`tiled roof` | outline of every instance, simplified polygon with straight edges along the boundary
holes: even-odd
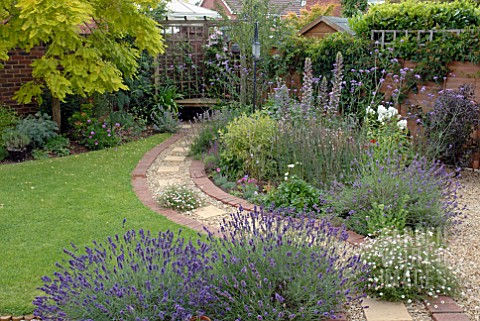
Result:
[[[317,25],[322,22],[326,23],[327,24],[336,30],[340,32],[346,32],[350,34],[354,34],[353,30],[350,27],[348,23],[348,18],[343,18],[331,16],[322,16],[306,26],[298,32],[300,33],[298,34],[304,34]]]

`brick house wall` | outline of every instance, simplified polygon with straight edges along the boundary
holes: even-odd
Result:
[[[32,74],[31,76],[32,70],[31,64],[35,58],[40,58],[44,53],[46,48],[40,47],[35,47],[28,53],[23,51],[17,50],[9,52],[10,60],[2,62],[3,66],[0,70],[0,103],[15,108],[19,114],[35,113],[34,112],[39,109],[36,103],[24,104],[18,104],[13,98],[16,91],[25,83],[33,79]]]

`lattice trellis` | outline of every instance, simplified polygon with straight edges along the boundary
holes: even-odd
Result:
[[[174,84],[177,88],[179,92],[188,97],[201,97],[204,84],[203,77],[204,67],[203,63],[204,55],[204,46],[207,42],[209,34],[216,25],[214,21],[201,20],[183,21],[166,21],[159,22],[162,27],[162,34],[165,40],[167,47],[165,54],[157,56],[155,67],[155,85],[160,86]]]
[[[420,45],[425,42],[430,41],[437,37],[447,33],[454,33],[459,34],[465,30],[462,29],[447,29],[443,30],[371,30],[371,40],[376,41],[382,48],[386,46],[390,45],[394,42],[399,38],[412,36],[416,38]]]

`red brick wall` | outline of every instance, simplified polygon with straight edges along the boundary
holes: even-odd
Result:
[[[42,47],[35,47],[28,53],[22,51],[16,50],[9,53],[10,60],[2,63],[4,67],[0,71],[0,103],[10,106],[16,109],[19,114],[25,114],[34,112],[39,108],[35,103],[27,104],[18,104],[13,98],[16,91],[20,89],[21,85],[31,80],[32,80],[32,67],[30,66],[33,60],[42,56],[45,49]]]
[[[203,7],[214,11],[218,11],[219,7],[223,9],[226,14],[233,20],[236,19],[236,14],[231,14],[228,9],[226,5],[220,0],[205,0],[201,3],[201,7]]]

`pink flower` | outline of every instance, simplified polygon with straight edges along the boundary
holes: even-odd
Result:
[[[217,171],[219,173],[221,170],[218,166],[216,169],[216,173]]]

